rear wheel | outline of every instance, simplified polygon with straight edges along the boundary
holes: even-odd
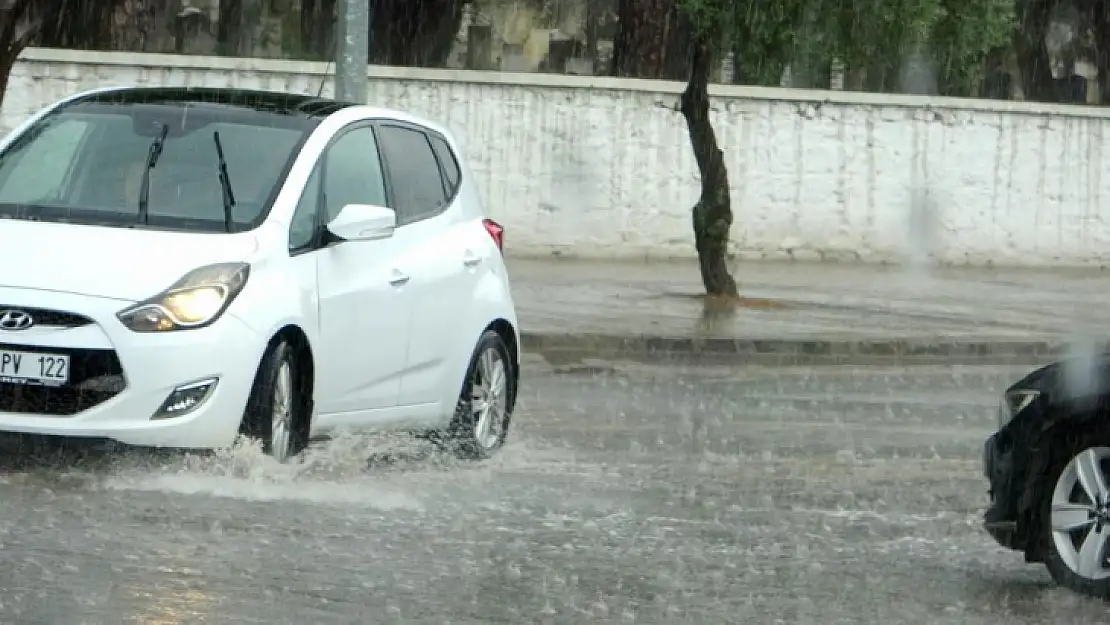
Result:
[[[483,459],[491,457],[504,443],[508,433],[515,401],[515,369],[512,364],[511,355],[500,335],[493,331],[486,331],[481,337],[472,358],[445,442],[456,455],[465,459]]]
[[[1110,598],[1110,485],[1110,437],[1104,434],[1083,437],[1058,458],[1048,472],[1042,490],[1042,512],[1046,566],[1056,582],[1079,593],[1100,598]]]
[[[299,382],[297,357],[288,342],[280,341],[268,349],[259,368],[244,415],[242,430],[243,434],[262,441],[264,451],[280,462],[286,462],[301,452],[307,444],[308,436],[306,405],[303,395],[306,391]]]

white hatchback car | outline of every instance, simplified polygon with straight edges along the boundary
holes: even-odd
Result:
[[[504,443],[516,395],[519,370],[517,321],[502,253],[502,227],[486,217],[472,176],[447,130],[403,113],[298,95],[224,89],[126,88],[89,91],[56,103],[29,120],[0,143],[0,431],[104,439],[140,446],[195,448],[229,447],[241,433],[260,440],[269,454],[286,461],[316,437],[343,431],[394,428],[432,432],[466,457],[486,458]]]

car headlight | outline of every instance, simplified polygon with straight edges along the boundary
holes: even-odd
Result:
[[[153,297],[133,305],[117,313],[117,318],[133,332],[162,332],[197,328],[207,326],[219,318],[246,285],[250,267],[248,263],[221,263],[206,266],[191,271],[164,291]]]
[[[1004,427],[1016,416],[1035,401],[1041,395],[1040,391],[1029,389],[1021,389],[1007,392],[999,407],[998,420],[999,428]]]

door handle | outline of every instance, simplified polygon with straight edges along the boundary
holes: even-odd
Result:
[[[403,285],[410,281],[410,277],[397,270],[393,270],[389,282],[393,286],[398,287]]]
[[[471,268],[475,267],[481,263],[482,259],[476,255],[472,252],[468,250],[464,256],[463,263],[465,267]]]

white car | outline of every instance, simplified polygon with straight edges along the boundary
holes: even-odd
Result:
[[[303,450],[310,440],[343,431],[398,429],[432,432],[467,457],[486,458],[504,443],[514,405],[519,369],[517,321],[502,253],[503,229],[486,217],[472,176],[448,130],[404,113],[298,95],[223,89],[121,88],[86,92],[56,103],[23,124],[0,143],[0,432],[106,439],[130,445],[198,449],[228,447],[241,434],[261,440],[266,451],[283,462]]]

